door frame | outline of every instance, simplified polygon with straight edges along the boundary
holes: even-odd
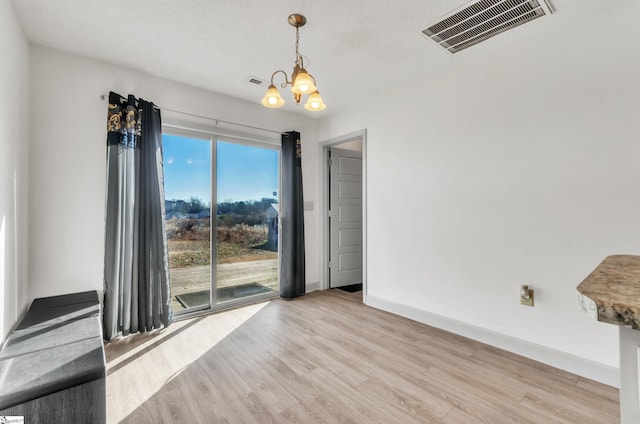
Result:
[[[319,143],[320,153],[320,199],[319,211],[321,216],[320,223],[320,240],[321,244],[320,253],[320,275],[319,290],[326,290],[330,288],[329,283],[329,269],[328,267],[330,246],[329,239],[328,211],[329,203],[329,149],[333,147],[339,148],[340,144],[357,140],[362,140],[362,221],[363,241],[362,239],[363,300],[366,304],[367,292],[367,181],[367,130],[364,129],[334,138]]]

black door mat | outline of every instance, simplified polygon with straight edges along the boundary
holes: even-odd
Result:
[[[247,284],[218,288],[216,291],[218,303],[239,298],[265,293],[273,291],[274,290],[256,283]],[[175,296],[176,300],[185,308],[189,308],[199,306],[208,305],[210,297],[210,290],[191,292]]]
[[[358,283],[360,284],[346,285],[348,286],[336,287],[339,289],[347,292],[354,293],[360,291],[362,291],[363,285],[362,283]]]

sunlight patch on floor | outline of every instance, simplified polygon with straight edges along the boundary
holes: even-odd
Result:
[[[167,330],[127,337],[107,344],[105,349],[107,360],[107,421],[111,423],[119,422],[128,416],[161,389],[166,384],[237,328],[252,317],[269,303],[264,302],[236,309],[173,323]],[[109,387],[127,387],[127,391],[111,392]],[[163,344],[162,351],[153,347]]]

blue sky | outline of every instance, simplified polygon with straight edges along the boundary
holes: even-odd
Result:
[[[219,141],[217,141],[217,192],[218,201],[258,200],[264,197],[277,197],[272,194],[278,191],[278,151]],[[198,197],[206,203],[210,202],[211,146],[209,140],[204,140],[163,134],[163,144],[165,187],[165,198],[169,200],[174,199],[183,199],[187,200],[191,197]]]

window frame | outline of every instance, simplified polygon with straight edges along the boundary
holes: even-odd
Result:
[[[203,305],[172,312],[175,321],[261,302],[279,297],[280,290],[226,301],[221,304],[217,303],[217,212],[213,206],[217,207],[217,150],[216,145],[217,141],[235,143],[248,146],[270,149],[278,151],[278,197],[282,190],[282,180],[281,140],[275,137],[271,137],[212,127],[206,125],[186,124],[171,120],[162,124],[162,134],[205,140],[209,140],[211,144],[211,168],[210,172],[211,194],[210,253],[210,297],[208,305]],[[278,241],[278,290],[280,286],[281,246],[281,240],[279,236]],[[281,217],[278,215],[278,233],[281,234]],[[280,196],[277,201],[281,202]]]

